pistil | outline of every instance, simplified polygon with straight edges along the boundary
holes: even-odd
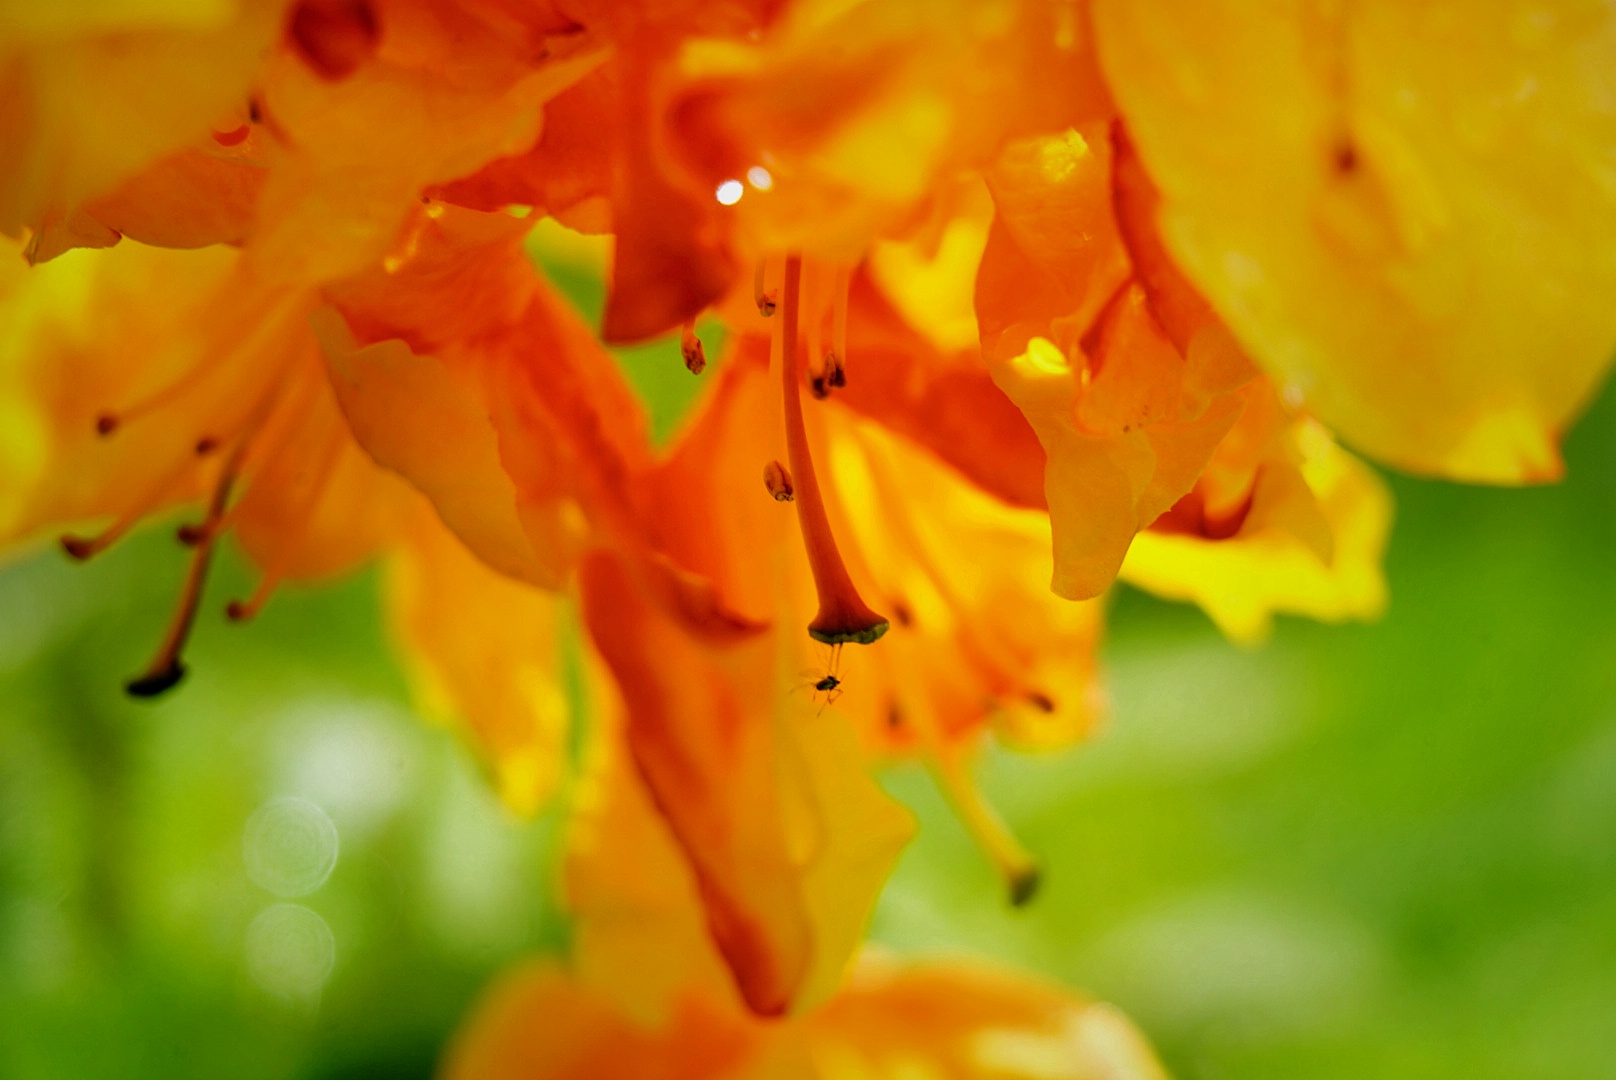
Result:
[[[782,311],[782,397],[789,465],[800,526],[820,605],[818,614],[808,627],[811,638],[829,644],[855,643],[868,644],[877,640],[888,630],[888,621],[864,603],[846,568],[832,532],[810,452],[800,394],[801,375],[798,339],[801,256],[794,254],[786,258]]]

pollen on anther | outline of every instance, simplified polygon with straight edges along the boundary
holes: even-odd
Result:
[[[715,192],[715,197],[720,204],[727,206],[736,204],[741,198],[744,193],[744,188],[741,182],[735,179],[727,179],[718,185]]]
[[[693,325],[687,324],[682,331],[681,340],[681,353],[685,366],[692,374],[699,375],[704,371],[707,363],[703,344],[695,332]]]
[[[775,500],[783,502],[793,501],[795,493],[794,486],[789,472],[782,462],[772,459],[765,467],[763,476],[766,488]]]
[[[90,558],[97,550],[93,540],[69,535],[60,537],[60,543],[64,550],[69,556],[78,561],[84,561]]]

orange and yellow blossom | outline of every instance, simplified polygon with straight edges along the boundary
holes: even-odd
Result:
[[[236,534],[265,583],[231,610],[249,616],[282,580],[317,580],[382,553],[422,699],[464,719],[508,803],[532,812],[561,786],[567,726],[585,712],[562,688],[565,663],[586,669],[596,760],[578,815],[566,889],[579,921],[571,973],[523,976],[461,1047],[468,1068],[600,1071],[602,1058],[682,1049],[764,1075],[841,1075],[877,1060],[969,1077],[993,1065],[980,1048],[1064,1044],[1068,1073],[1114,1036],[1128,1053],[1109,1075],[1157,1075],[1120,1020],[1047,990],[941,969],[875,974],[840,991],[874,900],[912,825],[869,774],[893,755],[925,759],[1021,901],[1037,869],[973,788],[969,767],[985,740],[1056,747],[1088,734],[1101,712],[1094,656],[1102,595],[1116,576],[1202,605],[1233,639],[1260,639],[1276,611],[1340,620],[1377,614],[1390,501],[1372,472],[1334,442],[1325,422],[1382,461],[1463,478],[1524,481],[1554,475],[1554,441],[1609,360],[1616,194],[1607,174],[1613,15],[1551,4],[1547,22],[1380,3],[1256,20],[1171,2],[695,0],[307,0],[214,6],[126,0],[81,16],[5,12],[0,228],[21,239],[7,276],[0,534],[14,539],[96,518],[112,524],[66,543],[88,557],[150,515],[202,502],[180,537],[194,549],[173,630],[134,692],[172,686],[215,542]],[[533,268],[521,245],[542,215],[613,239],[603,338],[623,342],[678,331],[692,372],[707,365],[694,320],[717,312],[732,337],[701,407],[665,455],[650,446],[643,411],[600,342]],[[542,1009],[568,1010],[589,1037],[534,1047],[509,1027]],[[982,1038],[935,1039],[938,1028],[988,1028]]]

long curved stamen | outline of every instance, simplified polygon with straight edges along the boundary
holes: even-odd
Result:
[[[850,272],[845,266],[837,268],[833,294],[833,307],[832,350],[837,362],[836,381],[831,384],[837,387],[845,386],[845,365],[847,358],[847,329],[850,282]]]
[[[808,626],[810,637],[829,644],[852,643],[869,644],[880,638],[888,628],[888,621],[864,603],[849,575],[832,533],[810,451],[800,396],[801,373],[797,340],[801,270],[801,256],[794,254],[787,257],[783,292],[782,345],[782,392],[786,440],[800,528],[820,603],[818,615]]]
[[[75,560],[84,561],[108,549],[154,510],[180,483],[186,474],[195,464],[195,459],[188,456],[154,483],[126,510],[100,532],[88,538],[67,533],[59,539],[63,549]]]
[[[96,432],[103,437],[109,436],[128,423],[161,410],[187,393],[208,381],[209,377],[222,369],[224,365],[198,362],[169,382],[148,395],[121,409],[103,411],[96,418]]]
[[[216,524],[224,515],[246,445],[245,439],[236,449],[222,469],[209,505],[203,536],[192,555],[178,605],[168,631],[154,658],[143,673],[126,683],[126,692],[135,697],[155,697],[173,687],[184,677],[186,670],[181,655],[198,611],[216,538],[219,534]]]
[[[958,752],[940,751],[932,758],[932,770],[938,784],[955,808],[961,820],[1004,879],[1012,906],[1020,907],[1030,901],[1037,891],[1041,881],[1040,869],[1032,855],[1026,851],[995,810],[982,796],[962,755]]]

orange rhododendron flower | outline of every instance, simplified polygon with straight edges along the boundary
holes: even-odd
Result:
[[[810,1059],[823,1076],[877,1061],[982,1076],[1000,1053],[1155,1076],[1121,1020],[1048,990],[942,968],[879,973],[838,992],[880,887],[912,827],[870,772],[895,756],[923,760],[1021,903],[1034,892],[1038,868],[974,788],[972,764],[987,741],[1044,749],[1085,738],[1101,719],[1100,598],[1116,577],[1202,606],[1232,639],[1258,640],[1278,612],[1341,620],[1378,614],[1390,502],[1378,478],[1332,435],[1387,463],[1460,478],[1522,482],[1556,474],[1556,439],[1601,376],[1616,339],[1616,189],[1609,176],[1616,14],[1551,4],[1547,21],[1380,2],[1263,17],[1163,0],[720,0],[117,0],[80,11],[0,5],[0,229],[16,241],[0,280],[0,537],[62,531],[70,554],[94,556],[143,520],[185,506],[190,563],[172,629],[130,692],[152,696],[174,685],[215,546],[235,535],[263,583],[228,609],[247,618],[285,581],[316,581],[377,557],[388,564],[389,604],[423,704],[460,720],[509,805],[532,813],[566,787],[570,728],[584,718],[595,758],[582,778],[566,888],[579,920],[572,972],[523,975],[468,1037],[462,1061],[599,1073],[601,1055],[674,1052],[767,1070]],[[604,344],[677,334],[684,366],[701,376],[709,361],[698,318],[724,326],[702,400],[668,447],[653,446],[645,410]],[[538,220],[611,238],[598,335],[536,269],[526,245]],[[552,1007],[577,1019],[577,1041],[534,1048],[509,1026]]]

